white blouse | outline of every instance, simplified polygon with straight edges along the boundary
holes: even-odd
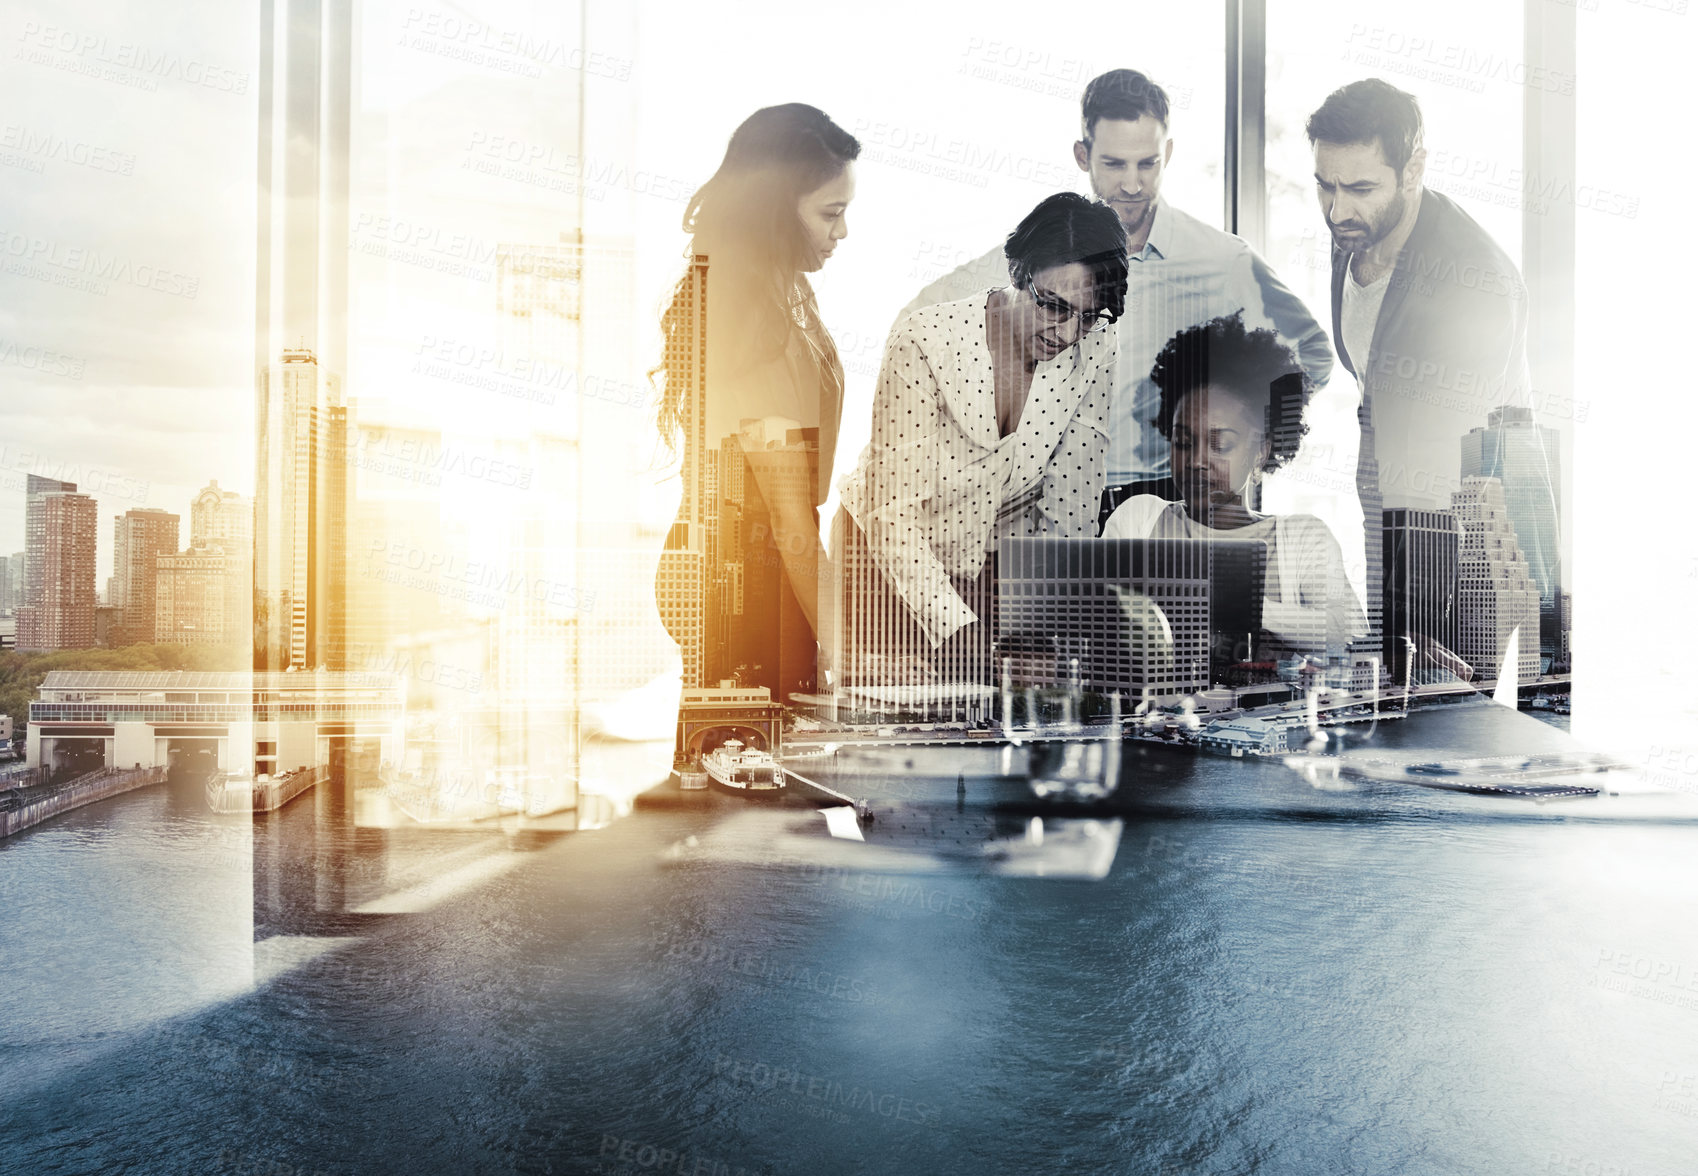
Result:
[[[1106,481],[1108,418],[1114,386],[1114,330],[1086,335],[1078,344],[1037,365],[1017,429],[1006,437],[999,436],[995,405],[994,364],[986,336],[987,293],[914,311],[898,325],[888,340],[875,399],[870,443],[842,493],[842,505],[864,532],[875,563],[935,645],[978,618],[956,590],[950,578],[974,578],[982,571],[987,551],[1002,537],[1035,535],[1094,536]]]

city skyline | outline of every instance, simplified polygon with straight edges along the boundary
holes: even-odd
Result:
[[[490,72],[467,62],[451,63],[402,45],[380,48],[373,42],[359,63],[386,84],[369,88],[349,111],[351,147],[346,218],[350,329],[344,382],[351,398],[405,400],[407,412],[441,427],[481,400],[467,394],[473,389],[502,384],[502,403],[540,390],[511,378],[515,357],[502,343],[499,314],[480,320],[466,311],[475,302],[490,305],[502,241],[551,242],[573,228],[561,211],[571,206],[625,231],[634,248],[632,304],[642,308],[657,289],[677,278],[678,213],[688,192],[709,171],[720,144],[695,141],[679,146],[653,136],[657,108],[652,89],[631,91],[610,70],[587,77],[545,69],[520,79],[510,92],[484,103],[478,95]],[[851,87],[816,96],[829,110],[849,112],[848,125],[869,147],[859,166],[862,191],[854,211],[855,234],[817,282],[824,317],[837,338],[849,377],[839,472],[846,471],[859,444],[854,430],[865,415],[865,389],[876,372],[887,318],[918,284],[972,253],[1006,227],[1007,209],[1025,204],[1034,190],[1082,183],[1066,157],[1071,131],[1052,144],[1056,125],[1072,122],[1078,99],[1061,86],[1035,106],[1035,99],[972,77],[960,82],[988,99],[986,143],[1005,143],[1031,166],[1027,179],[991,173],[970,192],[957,179],[924,180],[904,163],[913,161],[900,136],[923,128],[954,130],[950,118],[928,116],[914,125],[879,120],[877,103],[863,114],[868,98]],[[621,554],[602,565],[622,568],[618,599],[648,583],[637,568],[654,536],[641,534],[662,516],[667,488],[662,480],[643,476],[650,453],[639,453],[647,416],[634,410],[651,408],[639,363],[628,363],[596,387],[621,389],[618,400],[599,390],[593,397],[598,435],[611,441],[601,454],[625,479],[607,507],[628,525],[622,534],[611,520],[595,551]],[[193,443],[206,421],[245,399],[239,388],[210,411],[195,411],[184,429],[158,425],[156,418],[171,401],[135,396],[111,401],[114,411],[94,413],[137,440],[111,468],[167,466],[177,478],[186,463],[166,460],[167,451]],[[1218,187],[1208,167],[1216,148],[1198,139],[1196,129],[1211,124],[1215,99],[1208,85],[1180,84],[1175,116],[1179,144],[1167,192],[1177,206],[1212,217],[1211,199]],[[217,277],[227,295],[229,270],[202,266],[200,294],[193,300],[154,291],[128,291],[129,311],[145,305],[131,294],[173,298],[225,325],[206,334],[228,353],[232,327],[247,341],[257,316],[247,296],[258,292],[257,269],[247,269],[241,286],[215,308],[207,300]],[[109,473],[103,465],[100,478],[78,483],[100,501],[101,520],[138,505],[180,512],[182,497],[194,487],[171,488],[136,474]],[[638,654],[619,664],[592,657],[594,677],[607,684],[623,676],[664,677],[671,652],[662,634],[634,610],[621,629]],[[1598,455],[1612,434],[1583,389],[1603,385],[1595,379],[1551,410],[1595,439],[1590,463],[1564,464],[1564,475],[1599,477]],[[78,464],[70,441],[90,411],[72,409],[67,424],[44,448],[13,451],[12,461],[70,475]],[[542,184],[557,157],[544,151],[542,167],[514,168],[506,155],[570,142],[581,131],[586,137],[566,167],[578,166],[576,189]],[[1482,218],[1515,257],[1521,254],[1508,226],[1521,217],[1449,182],[1440,187]],[[970,195],[945,233],[912,216],[913,197],[923,194]],[[1440,103],[1432,107],[1431,133],[1452,154],[1471,129],[1456,118],[1460,106]],[[251,422],[229,444],[209,446],[207,472],[231,485],[253,485],[252,470],[245,479],[220,469],[252,434]],[[1575,225],[1585,240],[1638,229],[1626,219],[1583,208]],[[18,373],[32,390],[79,392],[65,385],[75,364]],[[645,361],[655,354],[650,316],[632,311],[631,349]],[[63,353],[88,360],[80,383],[87,384],[104,357],[47,336],[14,341],[62,346]],[[1274,245],[1292,222],[1290,212],[1269,224],[1269,258],[1284,274],[1296,264]],[[119,179],[139,180],[145,170],[140,140],[131,146],[139,158],[135,177],[86,176],[94,191],[137,191],[117,185]],[[256,123],[251,119],[226,140],[254,144],[235,176],[259,155]],[[257,234],[251,210],[228,257],[241,261]],[[730,111],[735,103],[727,93],[704,96],[704,111]],[[587,115],[575,95],[586,83],[603,101]],[[1639,181],[1640,217],[1655,212],[1654,189]],[[110,556],[105,543],[97,545],[98,584],[110,577]],[[584,593],[608,602],[613,579],[599,580]],[[1165,80],[1186,79],[1187,70],[1167,61],[1157,73]],[[177,361],[177,369],[204,361],[213,350],[192,350]],[[1609,609],[1581,609],[1593,624],[1615,620]],[[357,150],[359,143],[384,142],[394,148],[387,154]],[[1680,558],[1661,545],[1648,553],[1653,563]],[[45,92],[60,79],[30,64]],[[238,365],[251,372],[257,351],[246,344]],[[428,381],[404,381],[422,363],[433,373]],[[1351,526],[1328,517],[1337,535],[1349,544]],[[228,228],[222,221],[210,229],[211,240],[226,242]],[[1301,208],[1309,230],[1319,225],[1307,198]],[[1581,513],[1597,513],[1597,496],[1577,501]],[[1282,83],[1283,104],[1296,108],[1290,81]],[[607,98],[612,95],[631,102],[630,118]],[[1571,518],[1561,527],[1565,545],[1578,528]],[[1293,133],[1289,127],[1269,138],[1286,146]],[[1367,592],[1364,607],[1377,612],[1379,593]],[[164,86],[151,104],[176,101]],[[229,190],[230,177],[212,181],[209,190]],[[567,100],[538,103],[537,96],[556,92]],[[645,59],[656,69],[670,48]],[[612,606],[604,603],[596,624],[612,616]],[[1565,447],[1580,432],[1565,425]],[[1296,89],[1321,91],[1318,78]],[[650,166],[643,183],[636,181],[643,162]],[[249,95],[257,95],[256,73],[249,80]],[[607,15],[590,14],[592,28]],[[1563,559],[1564,579],[1575,564]],[[601,181],[585,174],[593,163]],[[666,144],[667,159],[652,153]],[[20,176],[25,194],[33,180]],[[216,110],[195,112],[202,121]],[[50,468],[37,452],[55,459]],[[43,284],[23,279],[24,289]],[[587,586],[593,573],[580,570]],[[109,306],[121,291],[105,296]]]
[[[42,596],[46,579],[70,560],[69,578],[91,580],[102,534],[112,535],[110,558],[126,571],[123,580],[116,573],[84,604],[70,604],[75,619],[42,629],[25,613],[27,550],[0,559],[0,571],[9,583],[0,597],[0,615],[14,618],[14,646],[22,651],[46,642],[56,649],[110,648],[157,643],[229,643],[245,636],[251,603],[251,500],[222,488],[213,479],[194,496],[189,510],[196,530],[186,545],[179,542],[180,516],[157,508],[133,508],[113,516],[110,530],[98,525],[98,510],[92,497],[75,492],[73,483],[33,476],[20,513],[39,517],[37,546],[48,555],[36,579],[36,596]],[[76,499],[48,514],[45,499],[49,495]],[[70,525],[81,538],[55,534]]]

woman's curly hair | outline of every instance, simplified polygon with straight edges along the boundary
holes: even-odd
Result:
[[[1205,387],[1227,390],[1261,411],[1270,454],[1261,469],[1270,473],[1292,460],[1309,428],[1305,411],[1315,388],[1291,350],[1270,329],[1246,329],[1241,311],[1182,330],[1169,340],[1156,359],[1149,377],[1160,391],[1160,407],[1154,423],[1163,438],[1170,438],[1177,404],[1184,395]]]

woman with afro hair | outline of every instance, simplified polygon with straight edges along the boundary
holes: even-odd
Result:
[[[1268,549],[1261,614],[1264,652],[1342,660],[1352,639],[1368,631],[1362,607],[1345,573],[1339,543],[1325,523],[1312,515],[1268,515],[1257,512],[1260,479],[1292,460],[1307,429],[1305,412],[1313,389],[1298,360],[1271,330],[1247,330],[1239,313],[1180,331],[1163,347],[1150,374],[1162,397],[1155,425],[1171,445],[1173,477],[1180,501],[1168,502],[1147,494],[1128,499],[1105,522],[1103,538],[1210,539],[1261,539]]]

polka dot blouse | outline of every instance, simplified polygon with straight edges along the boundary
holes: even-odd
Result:
[[[915,310],[894,329],[887,343],[875,399],[870,443],[843,493],[843,506],[865,533],[873,559],[935,644],[976,618],[950,580],[978,576],[988,551],[1002,537],[1035,535],[1094,536],[1104,487],[1115,350],[1113,329],[1087,335],[1078,344],[1037,365],[1017,429],[1000,437],[996,414],[993,361],[985,331],[986,292],[974,297]]]

